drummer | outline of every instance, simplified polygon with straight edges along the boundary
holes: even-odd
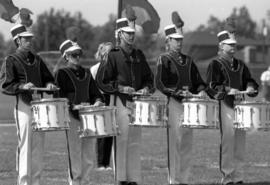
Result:
[[[170,177],[169,184],[188,184],[188,180],[190,168],[193,134],[192,129],[180,127],[180,122],[184,107],[182,103],[183,95],[191,95],[191,93],[199,94],[199,96],[204,97],[207,95],[204,91],[206,85],[202,79],[196,66],[191,58],[181,52],[184,35],[178,32],[174,24],[165,27],[166,43],[167,52],[159,56],[157,61],[156,86],[160,91],[168,97],[169,101],[168,105],[169,111],[169,117],[168,124],[170,125],[169,134],[169,167]],[[178,168],[181,172],[177,173]],[[180,177],[177,181],[176,177]]]
[[[4,94],[14,96],[16,97],[16,102],[14,110],[15,120],[17,128],[18,141],[16,167],[18,173],[17,184],[20,185],[33,185],[31,184],[39,185],[41,173],[42,172],[44,148],[45,134],[44,132],[32,132],[31,122],[32,120],[31,108],[30,104],[32,97],[29,90],[34,87],[45,87],[49,89],[55,89],[56,87],[53,83],[54,79],[42,59],[34,53],[32,49],[33,33],[29,32],[26,27],[20,24],[18,24],[11,28],[11,33],[15,44],[17,47],[16,52],[6,57],[2,66],[0,77],[1,81],[1,86]]]
[[[121,18],[116,21],[117,32],[120,45],[109,52],[107,62],[101,63],[96,79],[98,84],[102,91],[112,95],[110,105],[115,105],[118,109],[116,119],[120,128],[121,135],[116,137],[116,168],[118,184],[121,185],[137,185],[141,180],[140,147],[141,143],[141,128],[137,127],[129,127],[130,120],[129,117],[131,112],[130,105],[133,101],[131,94],[134,93],[138,93],[147,95],[153,87],[153,75],[142,51],[138,49],[134,48],[135,30],[128,25],[128,20],[125,18]]]
[[[76,43],[70,40],[65,40],[60,46],[60,51],[62,55],[66,62],[66,67],[59,69],[56,73],[56,83],[60,88],[60,96],[68,99],[70,103],[70,130],[67,131],[67,142],[69,151],[69,184],[72,185],[76,184],[85,185],[90,184],[90,172],[93,166],[94,144],[94,140],[87,138],[79,138],[78,127],[80,123],[78,112],[78,110],[73,110],[74,106],[83,103],[88,103],[92,105],[97,106],[103,105],[103,97],[99,91],[96,85],[94,80],[91,75],[90,70],[82,67],[80,63],[80,59],[82,55],[82,48]]]
[[[243,130],[233,128],[234,109],[233,111],[234,101],[239,101],[243,100],[243,97],[238,95],[236,98],[232,95],[227,94],[236,94],[240,91],[246,91],[249,96],[253,97],[257,95],[258,91],[258,85],[252,77],[248,68],[242,61],[234,57],[236,50],[237,41],[235,40],[234,33],[225,30],[218,33],[217,35],[219,42],[219,49],[217,57],[209,64],[207,75],[207,80],[210,88],[208,92],[211,97],[220,101],[220,128],[221,136],[220,159],[220,169],[223,176],[222,181],[223,184],[243,184],[244,178],[244,160],[246,137],[246,132]]]

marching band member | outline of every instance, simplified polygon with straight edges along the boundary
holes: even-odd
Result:
[[[46,87],[49,89],[55,89],[56,87],[53,83],[54,79],[42,59],[32,52],[32,39],[34,35],[27,30],[25,26],[18,24],[11,29],[12,36],[17,48],[16,52],[6,57],[1,70],[1,83],[4,94],[11,95],[16,97],[16,102],[14,112],[15,120],[17,128],[18,141],[16,170],[18,171],[17,185],[40,185],[40,178],[43,166],[44,143],[45,139],[45,132],[33,132],[31,126],[32,116],[30,103],[32,100],[31,92],[27,91],[34,87]]]
[[[166,42],[168,51],[165,53],[159,56],[157,64],[157,70],[155,82],[156,82],[156,88],[168,97],[168,104],[169,114],[168,125],[170,126],[169,131],[169,180],[169,184],[187,184],[189,174],[192,148],[193,132],[191,128],[180,128],[180,122],[184,107],[181,102],[184,97],[179,95],[186,86],[191,93],[196,93],[200,92],[200,96],[206,96],[206,94],[203,90],[205,89],[206,85],[202,79],[196,66],[191,58],[181,52],[183,39],[183,35],[177,32],[175,25],[169,25],[165,27]],[[180,171],[179,175],[175,174],[180,167]],[[179,177],[179,183],[176,178],[176,177]]]
[[[99,170],[109,170],[111,169],[110,164],[110,159],[112,147],[113,139],[113,137],[107,137],[103,138],[97,138],[97,145],[96,149],[97,153],[97,165]],[[98,49],[95,55],[95,59],[99,62],[98,63],[91,67],[90,70],[92,75],[95,80],[96,76],[96,75],[100,65],[100,63],[104,62],[107,60],[109,51],[113,48],[113,44],[110,42],[105,42],[100,44],[99,43]],[[105,105],[109,105],[110,103],[110,95],[108,94],[103,94],[104,96],[105,101]]]
[[[62,56],[66,61],[66,67],[59,69],[56,73],[56,83],[60,88],[59,94],[60,96],[68,99],[70,103],[70,129],[66,132],[69,156],[69,185],[90,185],[90,172],[92,168],[93,164],[94,139],[84,138],[79,138],[78,127],[80,123],[79,117],[78,110],[73,110],[74,106],[83,103],[88,102],[96,106],[103,105],[102,100],[103,98],[97,87],[95,82],[91,75],[90,70],[82,67],[80,64],[80,58],[82,54],[82,50],[80,46],[76,43],[70,40],[66,40],[60,45],[60,49]]]
[[[97,74],[97,82],[102,91],[111,94],[111,105],[116,105],[118,109],[116,119],[120,128],[120,135],[116,137],[116,174],[119,185],[136,185],[141,179],[140,148],[141,142],[141,128],[137,127],[129,127],[130,120],[129,116],[131,112],[129,105],[133,100],[129,94],[136,92],[144,94],[148,94],[149,90],[153,88],[153,75],[142,51],[134,48],[135,30],[128,26],[128,20],[125,18],[121,18],[116,21],[118,38],[120,39],[120,45],[109,52],[107,61],[101,64],[100,68]]]
[[[228,94],[236,94],[240,91],[246,90],[249,96],[257,96],[258,85],[252,77],[248,68],[242,61],[234,57],[237,42],[232,34],[227,31],[218,32],[219,48],[218,56],[209,64],[207,75],[207,81],[209,84],[209,88],[208,92],[211,97],[220,100],[220,129],[221,135],[220,158],[220,169],[223,176],[222,183],[225,184],[243,184],[244,174],[243,172],[246,137],[246,132],[243,130],[233,128],[234,109],[233,111],[235,97]]]

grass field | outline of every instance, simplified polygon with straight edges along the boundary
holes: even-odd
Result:
[[[220,136],[218,130],[195,130],[194,135],[193,160],[192,174],[190,178],[191,184],[212,185],[219,184],[221,175],[218,169],[218,160]],[[167,184],[167,157],[166,130],[163,128],[145,128],[143,131],[142,154],[141,158],[142,162],[142,167],[143,185],[163,185]],[[260,185],[270,185],[270,148],[269,146],[270,136],[269,132],[256,132],[247,134],[246,168],[246,180],[247,184]],[[42,185],[67,185],[67,153],[64,132],[48,132],[46,140],[46,149],[44,162],[45,167],[42,176]],[[16,146],[17,144],[16,130],[15,126],[0,126],[0,185],[12,185],[16,184],[15,157]],[[91,175],[92,185],[108,185],[113,184],[113,175],[112,171],[99,172],[94,167]]]

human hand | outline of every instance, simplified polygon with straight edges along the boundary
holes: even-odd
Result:
[[[239,90],[234,88],[230,88],[229,93],[228,91],[228,95],[234,95],[239,94]]]
[[[48,83],[46,86],[47,89],[52,90],[57,90],[58,88],[55,84],[51,83]]]
[[[105,103],[104,103],[100,101],[96,101],[93,106],[105,106]]]
[[[149,93],[149,88],[147,87],[144,88],[139,90],[136,92],[143,95],[148,95]]]
[[[131,94],[135,92],[135,89],[129,86],[120,86],[119,88],[119,92],[126,93],[127,94]]]
[[[29,82],[25,84],[22,84],[20,87],[20,88],[26,90],[28,90],[36,86],[32,83],[30,82]]]

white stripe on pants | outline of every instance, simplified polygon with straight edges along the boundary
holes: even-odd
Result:
[[[18,180],[17,185],[40,185],[40,178],[43,166],[43,160],[45,136],[45,132],[32,132],[31,122],[32,120],[31,106],[26,104],[18,97],[18,110],[15,108],[14,112],[17,129],[18,140],[17,155],[17,159],[16,168],[18,172]]]
[[[69,155],[69,166],[69,179],[69,184],[72,185],[89,185],[91,181],[90,180],[90,172],[93,167],[94,151],[94,147],[95,139],[90,137],[80,138],[78,132],[78,126],[80,125],[80,121],[76,119],[70,114],[70,129],[67,131],[68,135],[68,141],[70,154]],[[71,178],[71,173],[72,175],[73,178]]]
[[[226,105],[222,100],[221,102],[221,121],[222,125],[221,136],[221,154],[220,169],[223,175],[222,183],[224,183],[242,181],[244,177],[244,159],[246,139],[246,132],[242,130],[236,129],[233,128],[234,110]]]
[[[130,127],[129,124],[130,120],[128,115],[132,112],[122,104],[121,100],[117,96],[116,103],[117,109],[116,120],[119,126],[120,130],[120,135],[116,137],[116,161],[117,179],[118,181],[139,182],[141,181],[141,165],[140,156],[141,134],[141,127]],[[111,96],[111,105],[114,105],[114,96]]]
[[[188,183],[188,180],[190,172],[190,165],[192,157],[192,148],[193,134],[193,130],[188,128],[181,128],[180,125],[182,120],[183,112],[184,108],[183,105],[172,98],[171,97],[169,103],[168,107],[169,111],[168,119],[168,123],[170,127],[169,130],[169,144],[170,172],[170,178],[171,184],[176,183],[176,177],[179,177],[179,182],[182,183]],[[179,170],[179,175],[178,173]]]

